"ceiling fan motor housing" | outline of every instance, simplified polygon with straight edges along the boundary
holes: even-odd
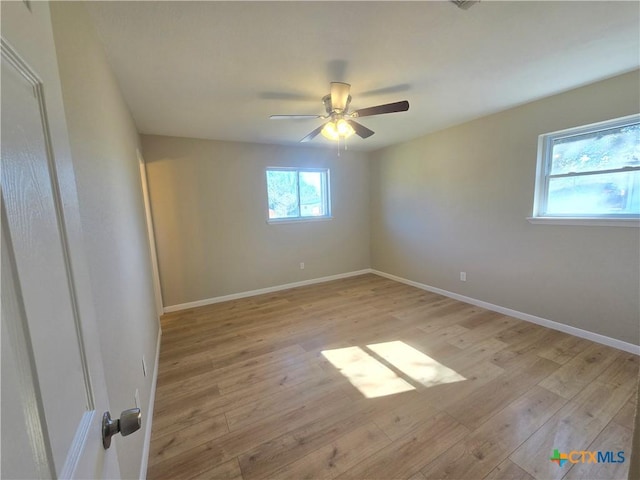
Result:
[[[346,113],[350,99],[350,91],[351,85],[347,83],[341,82],[331,82],[330,87],[330,92],[332,111],[335,113]]]
[[[331,94],[327,94],[327,95],[323,97],[322,101],[326,111],[328,115],[335,113],[346,113],[352,98],[351,95],[348,96],[346,102],[345,106],[343,110],[335,109],[333,107],[332,101]]]

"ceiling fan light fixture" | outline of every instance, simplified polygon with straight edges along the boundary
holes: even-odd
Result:
[[[336,120],[333,120],[326,123],[321,132],[324,137],[334,141],[336,140],[348,138],[354,134],[355,132],[352,126],[344,119],[340,119]]]
[[[351,100],[350,85],[342,82],[331,82],[330,87],[332,91],[321,99],[326,111],[326,115],[272,115],[270,119],[291,118],[321,118],[328,121],[316,128],[299,141],[302,142],[309,142],[321,134],[326,138],[335,141],[345,140],[355,134],[364,139],[371,137],[375,132],[354,120],[355,118],[408,111],[410,103],[406,100],[365,108],[350,112],[349,107]]]

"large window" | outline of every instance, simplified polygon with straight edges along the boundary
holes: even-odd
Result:
[[[304,220],[330,217],[329,169],[295,168],[268,168],[266,172],[269,221]]]
[[[539,137],[538,156],[538,170],[533,219],[539,218],[609,219],[638,219],[640,214],[640,114],[628,117],[543,135]]]

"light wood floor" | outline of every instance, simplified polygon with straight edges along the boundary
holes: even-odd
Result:
[[[608,479],[627,478],[639,357],[372,275],[362,276],[198,308],[164,316],[148,479],[305,479],[309,478],[390,479]],[[561,467],[549,460],[555,448],[564,454],[574,450],[625,452],[625,463],[568,463]]]

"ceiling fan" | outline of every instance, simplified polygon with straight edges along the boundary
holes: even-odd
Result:
[[[338,140],[347,138],[355,133],[363,139],[370,137],[375,132],[353,120],[354,118],[406,111],[410,108],[407,100],[365,108],[349,112],[349,105],[352,99],[350,92],[351,85],[343,82],[330,82],[330,93],[322,98],[327,115],[271,115],[270,119],[307,119],[320,118],[329,120],[303,138],[300,142],[308,142],[320,134],[332,140]]]

